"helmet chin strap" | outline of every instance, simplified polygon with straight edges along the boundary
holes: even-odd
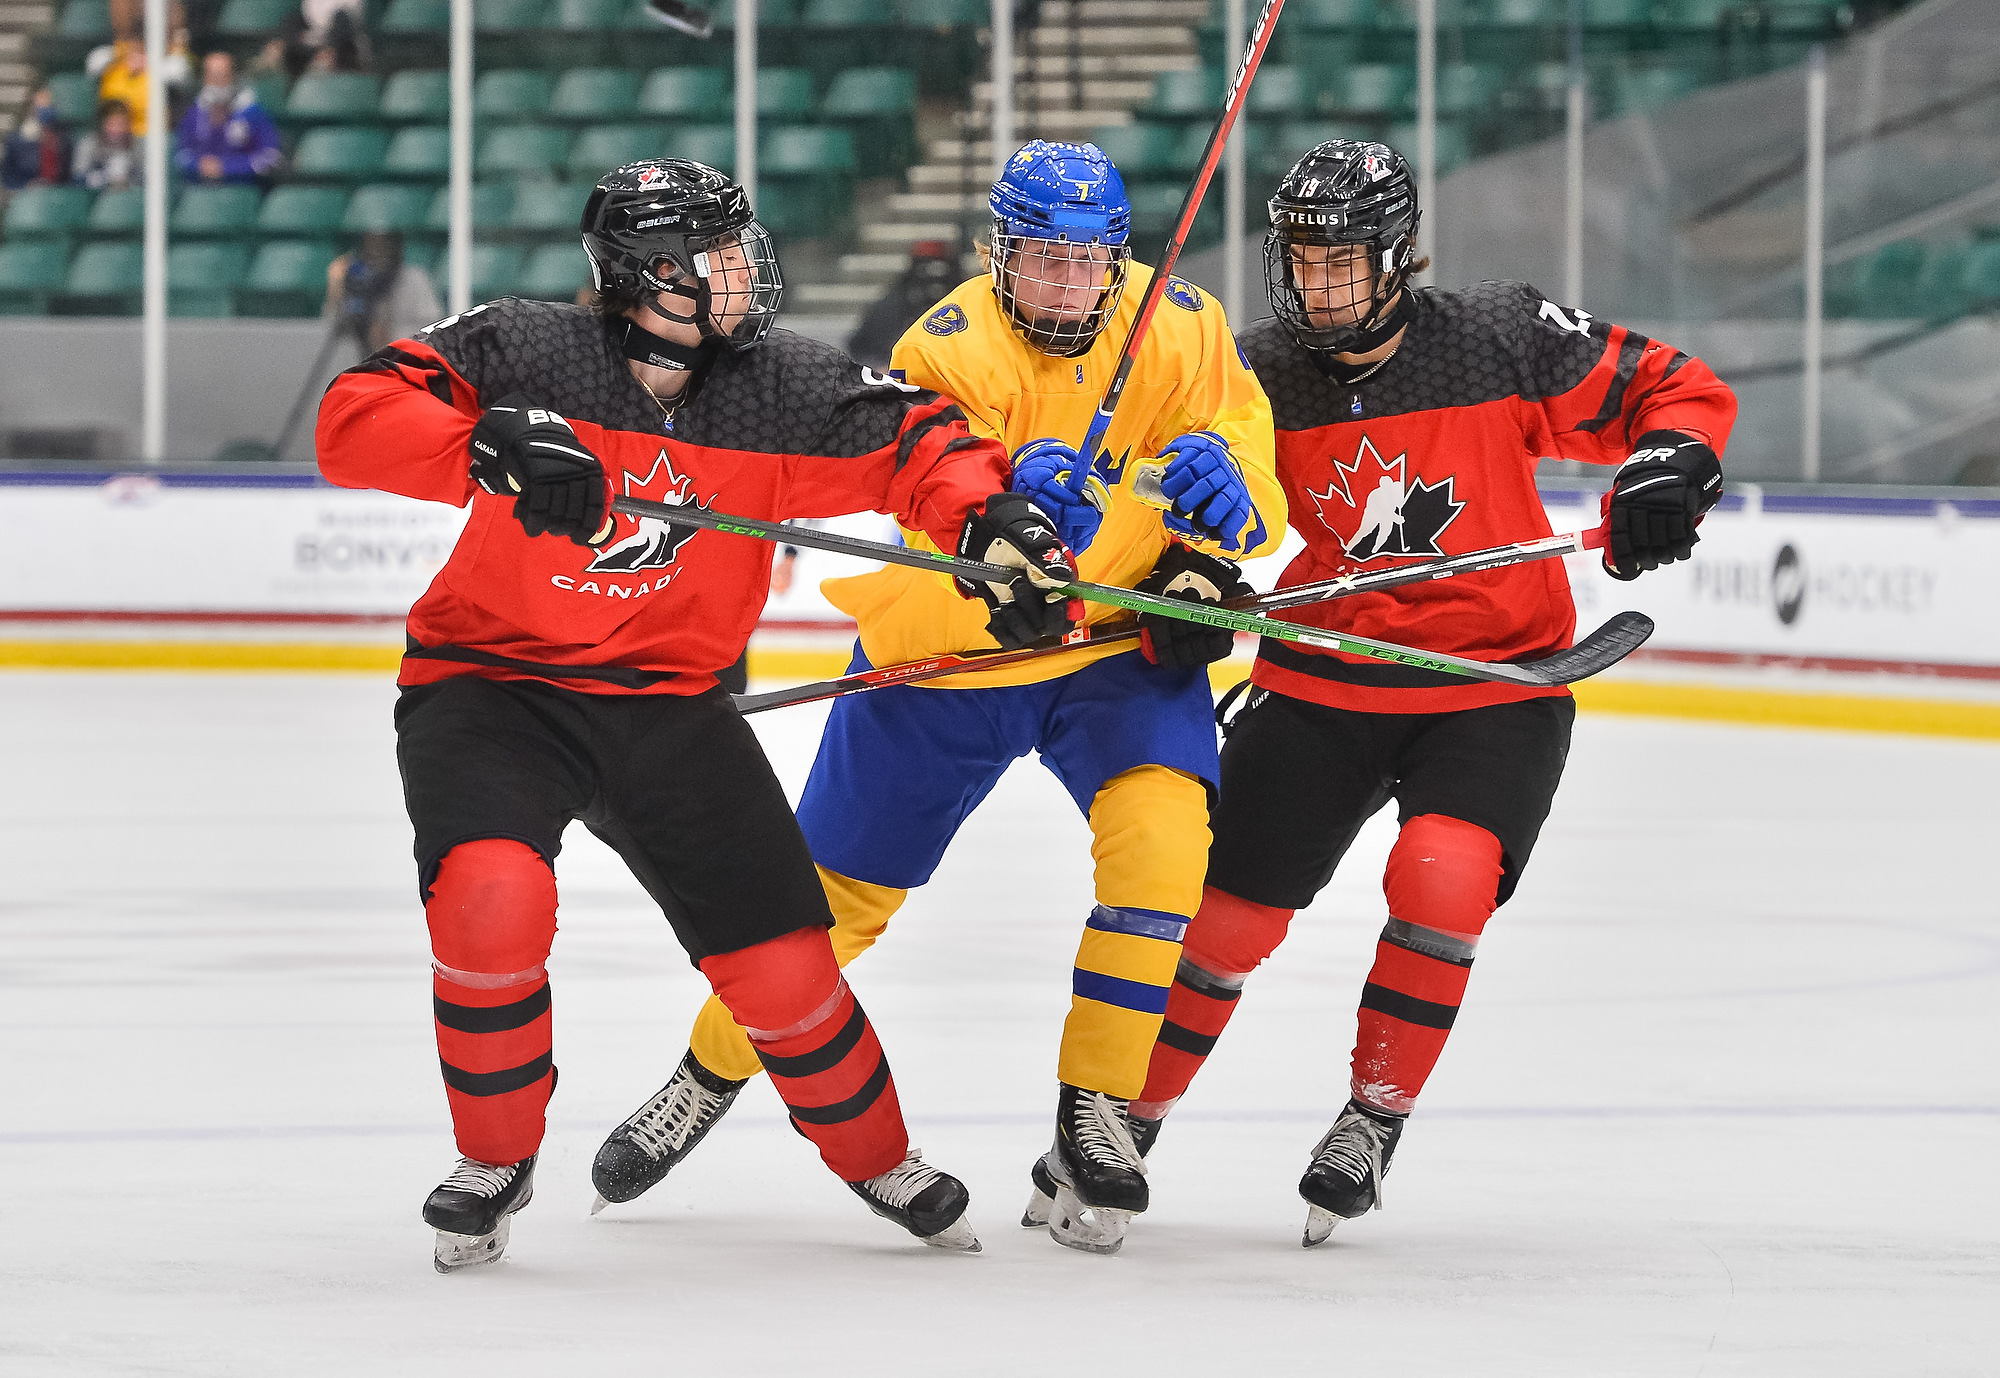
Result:
[[[1386,344],[1414,318],[1415,308],[1406,286],[1399,286],[1396,303],[1376,324],[1357,329],[1354,342],[1344,344],[1335,352],[1346,354],[1367,354]]]

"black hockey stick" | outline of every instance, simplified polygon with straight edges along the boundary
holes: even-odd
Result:
[[[1573,672],[1575,647],[1539,663],[1483,662],[1443,653],[1429,652],[1367,637],[1314,628],[1202,603],[1087,582],[1071,582],[1050,590],[1067,596],[1234,631],[1240,631],[1483,681],[1542,687],[1569,682],[1593,671]],[[991,583],[1009,583],[1022,574],[1021,569],[859,538],[718,513],[692,505],[670,505],[621,496],[612,501],[614,511],[774,542],[843,553]],[[1651,632],[1653,623],[1638,613],[1622,613],[1611,621],[1637,633],[1626,650],[1638,646]]]
[[[679,0],[648,0],[648,11],[661,23],[699,39],[707,39],[712,35],[714,24],[713,15],[708,9]]]
[[[1086,626],[1061,639],[1053,638],[1012,651],[951,652],[761,694],[735,696],[735,705],[745,714],[828,699],[896,684],[908,684],[963,673],[1000,668],[1092,646],[1137,642],[1141,629],[1136,621],[1121,619]],[[1240,611],[1266,612],[1281,608],[1310,605],[1349,596],[1576,553],[1603,545],[1607,527],[1555,535],[1400,567],[1368,572],[1227,600],[1223,606]],[[1610,667],[1638,642],[1603,658],[1598,670]],[[1598,633],[1578,645],[1593,645]]]
[[[1209,139],[1174,226],[1125,341],[1114,374],[1088,428],[1080,450],[1081,462],[1073,467],[1068,482],[1073,495],[1083,496],[1093,460],[1107,433],[1142,344],[1227,143],[1228,137],[1249,92],[1251,81],[1269,45],[1284,0],[1267,0],[1250,31],[1243,58],[1230,88],[1220,118]]]

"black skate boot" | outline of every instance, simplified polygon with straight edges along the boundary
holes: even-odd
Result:
[[[590,1212],[595,1216],[609,1203],[628,1203],[658,1183],[700,1142],[726,1112],[747,1082],[724,1079],[702,1067],[690,1050],[666,1085],[609,1135],[595,1156],[591,1176],[597,1195]]]
[[[1146,1210],[1149,1200],[1145,1161],[1129,1121],[1128,1101],[1060,1083],[1055,1143],[1031,1172],[1036,1190],[1023,1221],[1033,1216],[1044,1197],[1048,1200],[1046,1220],[1051,1237],[1067,1247],[1107,1255],[1119,1251],[1131,1216]]]
[[[532,1155],[512,1165],[494,1166],[464,1157],[444,1182],[429,1195],[422,1210],[423,1220],[437,1231],[433,1266],[442,1274],[499,1260],[509,1240],[511,1216],[531,1202],[536,1156]]]
[[[1299,1185],[1300,1194],[1310,1207],[1302,1241],[1304,1248],[1323,1243],[1340,1221],[1353,1219],[1382,1206],[1381,1180],[1387,1171],[1406,1118],[1375,1110],[1351,1100],[1316,1147],[1311,1162]]]
[[[959,1180],[924,1163],[919,1149],[911,1147],[902,1163],[875,1177],[847,1184],[876,1214],[897,1223],[930,1247],[966,1252],[980,1252],[981,1246],[965,1218],[970,1195]]]
[[[1020,1222],[1024,1228],[1040,1229],[1048,1226],[1058,1185],[1048,1171],[1043,1159],[1037,1159],[1031,1169],[1031,1180],[1034,1189]],[[1126,1119],[1140,1157],[1146,1158],[1157,1139],[1164,1122],[1164,1117],[1148,1118],[1131,1113],[1128,1106]]]

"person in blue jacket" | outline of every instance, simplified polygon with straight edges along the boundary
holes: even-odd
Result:
[[[269,178],[283,159],[278,130],[270,114],[260,104],[253,88],[236,84],[233,60],[227,52],[212,52],[203,61],[203,86],[176,131],[175,164],[183,179],[200,184],[257,183]]]

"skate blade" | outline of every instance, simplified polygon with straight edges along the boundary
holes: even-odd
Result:
[[[468,1268],[491,1264],[502,1256],[509,1240],[512,1215],[503,1217],[492,1234],[473,1236],[437,1230],[433,1266],[441,1274],[448,1274]]]
[[[1049,1224],[1054,1205],[1054,1197],[1035,1186],[1031,1191],[1031,1195],[1020,1221],[1021,1227],[1033,1229],[1043,1228]]]
[[[1048,1223],[1049,1236],[1056,1242],[1066,1247],[1103,1256],[1115,1255],[1122,1247],[1132,1212],[1107,1208],[1085,1207],[1068,1186],[1059,1186]]]
[[[595,1194],[589,1213],[593,1217],[601,1213],[610,1203],[602,1194]]]
[[[982,1251],[982,1247],[966,1217],[962,1216],[938,1233],[922,1238],[922,1242],[929,1247],[949,1251],[969,1253],[978,1253]]]
[[[1343,1218],[1318,1206],[1309,1203],[1308,1216],[1302,1239],[1302,1247],[1311,1248],[1326,1242]]]

